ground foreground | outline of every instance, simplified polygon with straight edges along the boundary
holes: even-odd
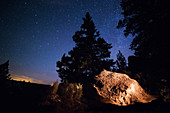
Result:
[[[169,113],[169,109],[170,103],[161,101],[159,98],[149,103],[141,104],[139,103],[127,106],[118,106],[110,104],[103,103],[97,99],[89,98],[91,99],[83,98],[82,101],[81,105],[77,106],[77,107],[81,107],[74,110],[71,109],[73,108],[69,108],[65,107],[65,103],[63,102],[49,103],[51,104],[44,103],[49,93],[51,87],[48,85],[44,85],[36,84],[21,82],[11,81],[7,81],[4,86],[1,83],[0,90],[0,113],[9,113],[13,112],[18,113]]]

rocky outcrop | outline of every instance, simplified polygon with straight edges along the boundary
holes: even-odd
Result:
[[[124,106],[136,103],[136,102],[143,103],[147,103],[151,102],[151,101],[156,99],[156,98],[146,93],[142,87],[139,84],[136,80],[130,78],[128,75],[114,72],[112,72],[104,70],[100,74],[95,76],[95,80],[97,81],[96,85],[94,85],[94,87],[97,91],[98,94],[103,98],[103,102],[107,103],[116,104],[114,105]]]

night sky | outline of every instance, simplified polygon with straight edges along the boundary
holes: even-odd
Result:
[[[129,49],[132,38],[130,37],[125,38],[123,33],[123,29],[116,29],[119,20],[123,17],[121,14],[120,0],[1,0],[0,3],[0,65],[8,60],[10,60],[9,65],[10,73],[13,79],[20,80],[24,80],[39,83],[50,84],[58,79],[58,75],[56,71],[56,61],[60,60],[63,54],[71,50],[75,45],[74,40],[73,42],[72,37],[76,31],[80,30],[80,27],[83,22],[82,18],[85,17],[86,12],[89,12],[95,24],[101,35],[108,43],[112,43],[113,48],[111,50],[111,58],[116,59],[116,55],[120,49],[126,58],[134,53]]]

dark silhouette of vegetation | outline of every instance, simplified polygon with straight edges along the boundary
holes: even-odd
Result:
[[[44,101],[45,98],[48,94],[50,87],[50,85],[46,85],[30,83],[18,81],[10,80],[6,80],[4,86],[0,85],[0,112],[5,113],[10,113],[14,112],[21,113],[29,113],[33,112],[34,113],[38,113],[40,104]]]
[[[9,68],[8,70],[9,63],[9,59],[8,61],[0,65],[0,103],[0,112],[7,113],[15,112],[20,113],[24,112],[27,113],[33,112],[36,113],[38,110],[39,112],[39,106],[44,100],[49,91],[50,87],[50,85],[46,85],[36,84],[28,82],[15,81],[11,79],[11,75],[9,73]]]
[[[110,55],[111,44],[109,44],[102,38],[100,36],[99,32],[96,28],[89,13],[83,18],[84,22],[81,26],[80,30],[76,32],[72,38],[76,46],[70,51],[62,56],[61,61],[57,61],[57,71],[63,83],[56,81],[52,87],[49,85],[43,85],[11,80],[8,67],[10,62],[8,61],[0,65],[0,112],[9,113],[14,112],[21,113],[19,112],[32,113],[97,113],[155,113],[159,112],[165,113],[169,113],[170,99],[170,92],[169,71],[170,57],[168,43],[170,15],[169,0],[122,0],[121,4],[123,11],[124,19],[119,21],[118,29],[119,28],[125,27],[124,33],[126,37],[131,34],[134,38],[129,49],[135,50],[135,56],[129,56],[128,61],[128,67],[127,67],[125,58],[121,52],[118,53],[116,63],[111,59],[109,59]],[[90,84],[86,83],[94,83],[94,76],[99,74],[103,69],[110,70],[114,70],[114,64],[116,64],[118,72],[126,73],[133,78],[138,81],[145,91],[150,94],[148,88],[157,91],[158,99],[146,104],[136,103],[134,105],[121,107],[112,104],[104,103],[100,100],[101,98]],[[102,80],[97,85],[111,91],[113,83],[112,81],[106,88],[107,83],[101,84]],[[126,87],[123,87],[115,90],[116,93]],[[124,92],[121,99],[124,99]],[[107,82],[109,82],[112,77],[110,77]],[[107,77],[111,76],[110,73]],[[134,92],[138,94],[138,91]],[[110,97],[113,97],[111,93]]]
[[[135,51],[135,55],[138,56],[147,57],[151,57],[155,56],[159,54],[162,54],[168,50],[169,50],[168,45],[167,47],[168,42],[168,38],[167,37],[169,33],[168,32],[169,24],[168,24],[170,19],[169,14],[170,9],[169,8],[169,0],[122,0],[121,5],[121,6],[123,10],[122,14],[124,15],[124,19],[119,21],[118,28],[126,27],[125,28],[124,33],[126,37],[130,34],[131,34],[135,37],[131,44],[131,49]]]
[[[59,84],[57,80],[51,88],[51,90],[48,96],[47,97],[47,98],[43,104],[46,105],[51,105],[49,106],[53,105],[57,107],[55,108],[57,112],[65,113],[69,112],[70,113],[75,113],[78,109],[78,111],[83,112],[86,107],[86,105],[82,102],[83,92],[83,88],[81,84],[79,83],[68,83],[68,81]]]
[[[122,73],[127,69],[127,65],[125,57],[123,55],[119,49],[119,54],[118,52],[117,57],[116,64],[117,72],[121,72]]]
[[[170,59],[170,53],[169,55],[170,48],[168,47],[169,43],[169,39],[168,38],[169,34],[170,16],[169,11],[170,13],[170,7],[169,9],[170,4],[169,0],[122,0],[121,5],[123,11],[122,13],[124,16],[123,20],[120,20],[118,26],[116,27],[120,28],[125,27],[124,33],[126,37],[130,34],[135,37],[134,38],[131,44],[130,49],[134,50],[135,52],[135,57],[131,56],[129,58],[129,69],[132,70],[132,73],[136,73],[141,72],[145,75],[148,74],[152,77],[152,81],[157,82],[161,80],[162,79],[170,80],[169,78],[170,73],[168,70],[170,62],[169,57]]]
[[[9,72],[8,65],[9,67],[9,60],[3,64],[0,65],[0,80],[7,80],[11,79]]]
[[[59,81],[57,79],[56,83],[55,81],[52,87],[52,89],[50,93],[52,93],[49,95],[56,95],[56,94],[58,90],[59,85]]]
[[[61,83],[59,86],[59,88],[58,93],[61,99],[61,101],[63,104],[67,112],[68,111],[73,112],[78,109],[80,109],[80,107],[82,107],[81,99],[83,94],[83,91],[82,86],[79,82],[78,84],[76,83],[69,83],[66,81],[65,83]]]
[[[112,69],[114,64],[113,60],[109,59],[110,55],[111,52],[108,50],[112,48],[111,44],[109,44],[102,38],[100,36],[99,32],[96,28],[92,19],[92,18],[88,12],[87,13],[84,19],[83,17],[84,22],[81,26],[81,30],[74,33],[76,34],[72,37],[74,42],[76,43],[76,45],[72,50],[68,52],[68,56],[67,56],[64,54],[61,59],[61,61],[58,61],[57,64],[58,69],[57,71],[62,82],[68,80],[68,82],[77,82],[77,83],[93,82],[93,80],[94,76],[98,74],[104,69],[111,70],[111,67]]]

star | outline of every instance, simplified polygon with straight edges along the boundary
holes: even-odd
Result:
[[[42,45],[39,45],[40,48],[42,48]]]
[[[89,12],[93,20],[97,30],[100,31],[101,37],[105,39],[108,43],[112,43],[113,48],[111,50],[111,58],[116,59],[116,54],[119,49],[121,49],[122,53],[126,53],[126,59],[132,52],[128,49],[131,41],[129,38],[124,40],[123,30],[117,30],[116,27],[120,18],[122,18],[121,11],[120,0],[63,0],[37,0],[35,3],[35,0],[27,0],[23,1],[21,0],[16,2],[12,0],[0,0],[0,6],[1,11],[0,16],[0,61],[4,62],[9,59],[10,63],[10,69],[14,70],[12,74],[18,74],[27,75],[41,79],[42,79],[50,83],[58,78],[58,74],[56,71],[55,63],[60,60],[63,54],[66,53],[66,54],[75,47],[75,43],[72,38],[76,31],[80,30],[81,24],[83,24],[83,17],[85,17],[86,12]],[[50,70],[42,66],[42,63],[51,69]],[[35,64],[32,67],[30,64],[30,62]],[[24,72],[21,68],[20,70],[21,64],[23,69],[24,67]],[[11,7],[5,7],[9,5]],[[6,4],[1,4],[3,2]]]
[[[38,22],[38,21],[36,21],[35,23],[37,26]]]

